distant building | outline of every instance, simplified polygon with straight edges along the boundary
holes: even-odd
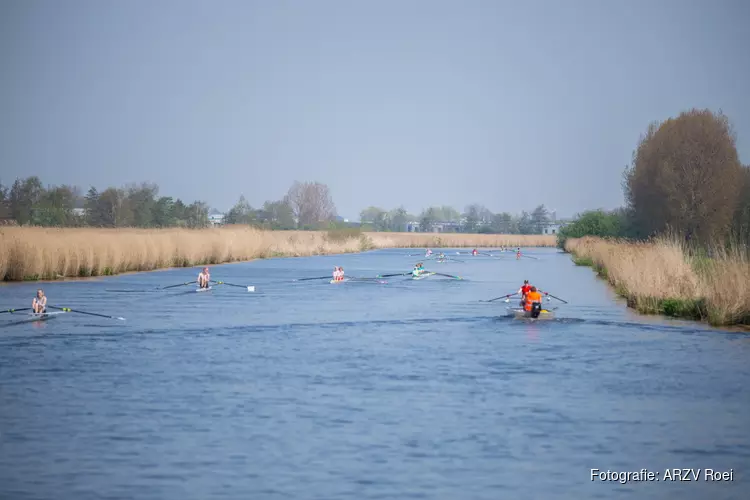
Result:
[[[542,228],[542,234],[547,235],[554,235],[558,234],[560,230],[568,224],[570,221],[558,220],[556,221],[552,221],[545,224]]]
[[[406,232],[431,232],[435,233],[452,232],[456,232],[460,231],[462,224],[456,221],[435,221],[430,228],[423,229],[420,222],[416,221],[411,221],[406,224]]]
[[[209,222],[211,226],[220,226],[224,224],[225,214],[219,213],[215,213],[208,216]]]

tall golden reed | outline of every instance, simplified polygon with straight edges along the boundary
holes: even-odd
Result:
[[[582,261],[588,261],[628,300],[628,304],[640,311],[649,313],[662,312],[671,307],[677,311],[696,310],[713,324],[718,325],[736,324],[750,321],[750,264],[745,253],[738,251],[718,251],[713,258],[692,257],[679,240],[674,238],[662,238],[650,243],[633,243],[589,237],[568,239],[565,246],[566,250]]]
[[[5,280],[44,279],[106,275],[173,267],[240,261],[279,256],[306,256],[355,252],[375,248],[397,247],[540,246],[555,246],[554,236],[476,235],[451,234],[444,235],[401,233],[365,233],[354,232],[266,231],[244,226],[229,227],[194,230],[186,229],[120,229],[9,227],[0,229],[0,275]]]

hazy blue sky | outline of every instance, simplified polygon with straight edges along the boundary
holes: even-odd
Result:
[[[649,121],[664,119],[690,107],[722,108],[736,126],[741,161],[750,163],[750,1],[558,1],[537,2],[473,1],[297,1],[73,0],[55,1],[4,0],[0,1],[0,178],[6,185],[18,176],[39,175],[45,183],[106,186],[145,181],[158,182],[162,193],[189,200],[199,198],[220,209],[229,208],[243,193],[253,205],[281,197],[295,179],[328,183],[340,214],[354,219],[368,204],[392,208],[401,204],[414,213],[432,204],[448,204],[460,209],[474,201],[495,211],[530,209],[542,202],[566,216],[587,208],[614,208],[622,203],[621,172]]]

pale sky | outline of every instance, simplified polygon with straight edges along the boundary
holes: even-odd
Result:
[[[45,183],[104,187],[142,181],[158,182],[162,193],[187,200],[202,199],[218,209],[229,209],[243,193],[253,206],[282,197],[294,180],[323,182],[329,186],[340,215],[354,219],[369,204],[391,209],[402,204],[414,214],[431,205],[451,205],[460,210],[476,201],[495,211],[519,212],[542,203],[565,217],[588,208],[613,208],[622,204],[621,172],[650,121],[665,119],[691,107],[722,109],[735,124],[741,161],[750,164],[750,1],[599,1],[401,0],[299,1],[77,0],[54,1],[4,0],[0,1],[0,181],[8,185],[18,176],[39,175]]]

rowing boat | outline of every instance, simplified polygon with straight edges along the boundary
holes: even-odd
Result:
[[[330,280],[330,284],[338,284],[346,282],[369,283],[374,283],[385,284],[388,282],[380,279],[370,278],[345,278],[341,280]]]
[[[521,308],[508,308],[508,315],[513,317],[516,319],[534,319],[545,320],[554,319],[554,312],[549,310],[543,309],[541,310],[540,315],[536,318],[531,318],[531,312],[525,310]]]
[[[210,291],[212,288],[212,286],[210,286],[206,288],[198,288],[194,291],[199,292],[203,292]]]
[[[12,325],[44,321],[52,319],[58,315],[66,313],[66,311],[52,311],[54,312],[38,313],[31,313],[20,315],[26,318],[12,323],[10,324]]]
[[[417,276],[413,276],[413,274],[411,279],[416,280],[420,280],[436,274],[437,273],[431,272],[424,272]]]

